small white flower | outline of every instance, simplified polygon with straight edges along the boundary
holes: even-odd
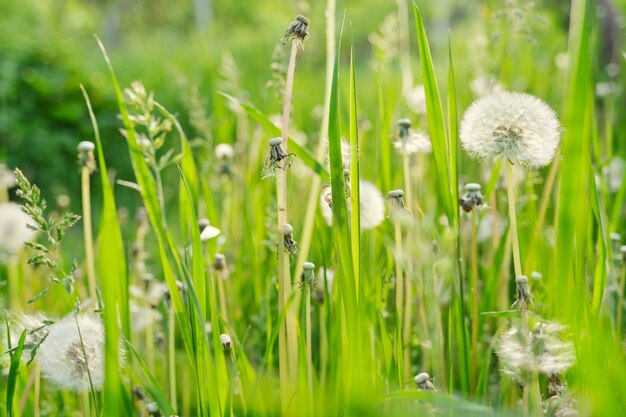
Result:
[[[40,366],[42,374],[45,378],[60,389],[65,389],[80,392],[91,389],[101,390],[104,380],[104,331],[102,323],[99,317],[94,315],[82,314],[75,318],[72,313],[56,323],[48,327],[48,336],[41,345],[36,355],[36,359]],[[120,358],[123,359],[123,354],[120,348]]]
[[[234,156],[234,150],[232,145],[230,144],[224,143],[220,143],[215,147],[214,152],[215,156],[219,159],[232,159]]]
[[[0,204],[0,259],[4,256],[10,256],[16,254],[23,247],[24,243],[33,239],[36,235],[35,231],[28,227],[28,225],[34,226],[35,224],[31,217],[24,213],[17,204],[11,202]]]
[[[510,92],[503,92],[486,96],[474,101],[465,113],[461,123],[460,136],[464,149],[474,158],[495,160],[502,159],[533,168],[537,168],[547,165],[555,155],[560,139],[560,125],[555,113],[549,106],[539,99],[529,94]]]
[[[360,226],[362,230],[367,230],[375,228],[381,224],[385,217],[385,202],[380,191],[373,183],[365,180],[360,180]],[[328,226],[332,226],[332,219],[333,215],[331,206],[332,202],[332,190],[328,186],[323,192],[320,199],[320,204],[321,212]],[[350,199],[347,199],[348,209],[350,211]]]

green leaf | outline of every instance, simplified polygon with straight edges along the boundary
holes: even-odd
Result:
[[[11,417],[15,416],[13,408],[16,385],[19,374],[20,363],[27,331],[23,330],[21,334],[15,350],[11,354],[11,362],[7,381],[6,396],[6,403],[7,417]],[[7,323],[7,330],[8,328],[8,321]]]

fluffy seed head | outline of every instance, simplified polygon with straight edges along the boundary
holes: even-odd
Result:
[[[92,385],[95,390],[101,389],[104,381],[104,329],[99,316],[83,314],[76,318],[71,314],[56,323],[48,327],[48,335],[37,352],[36,359],[41,368],[42,374],[45,378],[60,389],[65,389],[80,392],[89,389]],[[123,353],[120,348],[120,356],[123,360]]]
[[[27,226],[36,224],[31,217],[24,213],[16,203],[4,203],[0,205],[0,261],[4,257],[13,255],[17,253],[27,241],[34,239],[36,232]]]
[[[215,156],[219,159],[232,159],[234,156],[234,150],[232,145],[225,143],[220,143],[215,147],[214,152]]]
[[[377,227],[383,222],[385,215],[385,203],[381,193],[373,183],[365,180],[359,180],[360,200],[360,228],[363,230],[369,230]],[[320,200],[320,205],[322,214],[328,226],[332,226],[332,188],[326,187],[322,193]],[[351,199],[347,199],[349,210]]]
[[[220,341],[222,345],[224,350],[230,349],[232,341],[229,335],[225,334],[221,334],[220,337]]]
[[[541,100],[529,94],[513,92],[500,92],[483,97],[473,102],[465,113],[461,125],[460,136],[463,146],[470,156],[481,159],[499,160],[503,159],[532,168],[539,168],[548,164],[554,156],[560,140],[560,125],[555,113],[548,105]]]
[[[80,153],[84,153],[93,152],[95,148],[95,146],[93,142],[87,141],[81,141],[78,145],[76,150]]]

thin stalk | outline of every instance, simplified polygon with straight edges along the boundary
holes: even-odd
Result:
[[[83,401],[83,407],[84,411],[83,413],[84,417],[90,417],[92,416],[90,404],[90,397],[89,390],[84,389],[82,393]]]
[[[522,270],[520,255],[516,213],[515,202],[515,186],[513,182],[512,164],[507,161],[506,166],[507,190],[509,215],[510,223],[512,250],[514,265],[515,276],[518,277],[523,275]]]
[[[616,336],[617,340],[621,343],[622,339],[622,328],[623,312],[624,306],[623,306],[626,281],[626,265],[623,264],[621,268],[620,280],[619,285],[619,298],[617,304],[616,329]]]
[[[309,399],[313,399],[313,377],[312,354],[312,345],[311,322],[311,288],[309,284],[305,284],[304,292],[305,302],[305,317],[306,339],[306,350],[307,372],[307,379],[308,387]]]
[[[326,21],[326,77],[324,99],[324,105],[317,146],[315,152],[315,156],[316,160],[321,160],[324,156],[326,149],[325,139],[327,136],[329,125],[330,102],[333,70],[335,55],[335,18],[336,0],[327,0],[327,4],[325,13]],[[295,272],[294,276],[298,277],[302,272],[302,265],[308,259],[312,238],[316,211],[319,203],[319,195],[322,181],[320,176],[315,175],[312,179],[309,194],[300,243],[300,249],[296,264]]]
[[[170,306],[168,314],[168,355],[169,373],[170,401],[175,410],[177,407],[177,401],[176,378],[176,369],[175,346],[175,329],[176,321],[174,307]]]
[[[85,251],[90,300],[97,306],[96,276],[95,269],[95,260],[93,242],[91,210],[90,193],[90,170],[88,166],[82,166],[81,169],[82,191],[82,201],[84,233]]]
[[[292,293],[289,260],[289,254],[285,253],[283,236],[284,226],[287,221],[287,183],[286,160],[280,162],[280,168],[276,177],[277,187],[278,232],[279,236],[278,252],[279,262],[278,266],[279,284],[279,316],[286,307],[287,302]],[[285,412],[293,385],[290,381],[296,380],[298,355],[297,346],[297,335],[295,325],[295,318],[291,307],[285,316],[285,324],[280,326],[279,337],[279,364],[282,408]],[[291,44],[291,50],[287,74],[283,106],[282,125],[282,138],[284,151],[288,154],[288,141],[289,123],[296,59],[298,47],[298,42],[295,38]]]
[[[397,319],[396,342],[396,351],[398,355],[399,376],[401,385],[404,372],[403,367],[403,358],[404,334],[403,328],[404,318],[404,280],[402,264],[402,234],[400,221],[396,220],[394,227],[395,227],[395,241],[396,263],[396,294],[395,298]]]
[[[410,374],[410,360],[409,341],[411,333],[412,315],[412,303],[413,299],[412,290],[412,276],[414,273],[413,256],[413,244],[416,240],[414,232],[416,224],[412,224],[407,230],[406,249],[407,256],[406,259],[407,266],[406,275],[406,293],[404,309],[403,336],[404,347],[403,351],[405,367],[404,372],[404,379],[408,381]],[[410,157],[407,152],[403,152],[404,184],[406,199],[409,208],[413,206],[413,196],[410,172]],[[417,217],[412,218],[416,221]],[[403,0],[398,1],[403,3]]]
[[[472,359],[471,364],[471,389],[474,390],[476,385],[477,369],[477,346],[478,338],[479,316],[479,301],[478,278],[478,256],[477,233],[477,226],[476,211],[475,209],[471,211],[471,262],[472,284],[472,326],[471,349],[471,355]]]

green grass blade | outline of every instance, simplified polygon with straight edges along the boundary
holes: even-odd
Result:
[[[351,241],[353,268],[353,273],[356,280],[356,287],[357,301],[359,296],[360,282],[360,190],[359,181],[360,177],[359,162],[360,157],[359,152],[360,147],[359,143],[358,130],[357,99],[355,69],[354,48],[352,45],[351,49],[350,72],[350,112],[349,121],[350,143],[350,196],[352,209],[350,213],[351,217]]]
[[[25,339],[27,334],[27,330],[23,330],[18,341],[16,348],[12,352],[9,372],[7,380],[6,397],[6,403],[7,417],[14,417],[14,398],[21,360]]]
[[[96,140],[103,199],[102,217],[100,222],[97,253],[97,268],[99,281],[101,286],[104,305],[105,355],[104,416],[118,416],[123,405],[122,400],[121,383],[119,371],[119,334],[118,321],[122,323],[123,332],[128,339],[130,335],[130,323],[128,297],[128,285],[126,275],[126,266],[123,242],[118,220],[114,193],[108,177],[106,163],[104,157],[103,148],[96,119],[86,90],[81,86],[92,122]],[[121,314],[118,320],[118,310]]]
[[[451,150],[447,139],[441,102],[431,55],[428,42],[420,12],[416,4],[414,2],[414,9],[419,53],[422,70],[423,81],[425,93],[429,132],[432,144],[433,155],[437,174],[437,183],[447,216],[452,222],[456,215],[455,210],[456,205],[453,199],[453,194],[452,185],[450,181],[450,172]]]

